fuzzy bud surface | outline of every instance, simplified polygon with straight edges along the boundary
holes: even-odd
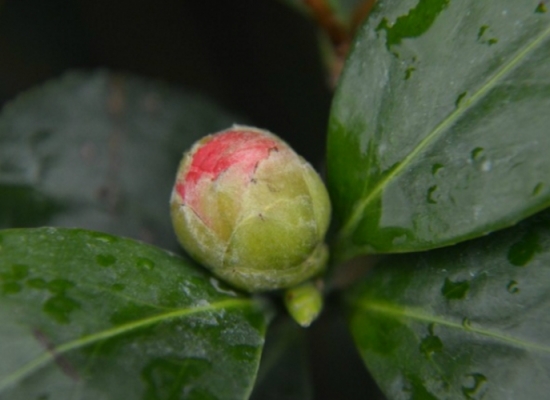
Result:
[[[330,201],[325,186],[313,168],[278,137],[264,130],[243,126],[235,126],[227,130],[207,136],[196,143],[184,157],[179,166],[171,199],[171,216],[178,240],[190,255],[211,270],[214,274],[237,287],[252,292],[271,290],[292,286],[320,273],[324,269],[328,255],[324,239],[330,219]]]

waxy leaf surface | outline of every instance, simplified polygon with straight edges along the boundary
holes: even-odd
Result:
[[[168,203],[178,164],[184,152],[200,137],[228,127],[237,121],[212,103],[197,95],[169,87],[161,83],[131,76],[100,71],[92,73],[73,72],[25,93],[4,107],[0,115],[0,227],[35,227],[44,225],[86,228],[139,239],[172,250],[178,249],[170,221]]]
[[[331,110],[328,144],[328,179],[339,227],[336,248],[337,259],[345,259],[364,253],[418,251],[452,244],[508,226],[550,205],[550,112],[550,14],[539,0],[464,1],[442,0],[381,0],[358,35],[340,82]]]
[[[96,232],[58,228],[0,230],[0,400],[57,399],[148,399],[246,399],[250,395],[259,363],[266,326],[266,306],[235,292],[187,260],[145,244]]]
[[[550,214],[546,212],[535,216],[516,227],[450,248],[409,255],[391,256],[376,267],[370,276],[350,290],[346,298],[350,328],[362,358],[388,399],[542,399],[547,397],[550,389],[550,294],[548,287],[550,280]]]

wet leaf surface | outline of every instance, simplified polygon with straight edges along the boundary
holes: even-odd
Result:
[[[352,289],[346,296],[350,328],[362,358],[381,388],[390,399],[532,399],[545,398],[550,389],[550,298],[548,290],[550,279],[550,213],[544,212],[512,228],[450,248],[416,254],[389,257],[374,269],[373,273]],[[519,246],[529,260],[520,266],[514,260]]]
[[[240,295],[187,260],[145,244],[97,232],[59,228],[0,230],[0,365],[0,399],[18,400],[41,399],[247,399],[253,386],[263,344],[266,326],[266,311],[259,301]]]
[[[426,250],[463,241],[510,225],[550,205],[550,138],[547,128],[550,124],[550,91],[547,79],[550,73],[550,13],[540,12],[539,0],[490,2],[435,0],[381,0],[359,34],[341,79],[331,110],[328,144],[328,182],[340,228],[335,247],[338,259],[346,259],[359,254]]]

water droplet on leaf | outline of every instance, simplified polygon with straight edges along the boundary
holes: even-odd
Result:
[[[513,294],[518,293],[520,289],[517,287],[518,283],[517,281],[513,280],[507,284],[507,289],[509,293]]]
[[[474,378],[472,384],[467,386],[462,386],[462,392],[467,399],[474,399],[473,396],[477,394],[487,382],[487,378],[482,374],[478,373],[474,373],[467,376],[470,378]]]
[[[410,78],[412,74],[416,69],[415,67],[411,66],[410,66],[406,69],[405,74],[405,78],[403,79],[407,80],[410,79]]]
[[[147,258],[143,257],[141,257],[137,259],[136,263],[138,267],[143,268],[147,270],[151,270],[155,267],[155,263],[151,260]]]
[[[434,185],[430,187],[427,192],[427,202],[430,204],[436,204],[437,202],[437,200],[435,198],[435,194],[434,194],[437,190],[438,189],[437,185]]]
[[[28,286],[35,289],[44,289],[47,287],[47,283],[44,279],[40,278],[31,278],[33,279],[28,279],[26,282],[27,286]]]
[[[43,307],[43,311],[57,322],[63,324],[70,323],[70,313],[76,310],[81,308],[80,304],[76,301],[68,297],[63,294],[59,294],[50,298],[44,303]]]
[[[535,196],[539,195],[542,190],[544,186],[545,185],[541,182],[535,186],[533,190],[532,195]]]
[[[118,283],[114,284],[110,287],[115,291],[121,291],[125,289],[125,285]]]
[[[19,283],[12,281],[7,281],[9,282],[4,282],[2,285],[2,294],[6,295],[19,293],[22,289],[21,285]]]
[[[479,30],[478,33],[477,38],[479,41],[489,27],[488,25],[482,25]]]
[[[508,260],[512,265],[519,266],[524,266],[529,263],[534,256],[541,248],[539,242],[539,238],[537,232],[530,232],[525,235],[517,242],[511,246],[508,252]]]
[[[480,147],[476,147],[476,148],[472,150],[471,155],[471,159],[474,161],[479,160],[479,158],[483,155],[484,151],[484,148]]]
[[[50,292],[55,293],[61,294],[65,292],[66,290],[75,286],[76,285],[72,282],[64,279],[54,279],[47,284],[47,288]]]
[[[419,348],[422,353],[429,359],[434,353],[438,353],[442,352],[443,348],[443,344],[439,337],[435,336],[426,336],[421,342]]]
[[[432,169],[431,171],[434,176],[440,172],[440,170],[444,168],[444,166],[442,164],[438,163],[432,165]]]
[[[458,281],[454,282],[447,278],[446,278],[443,286],[441,292],[445,297],[448,300],[463,299],[466,295],[469,289],[470,285],[469,281],[465,280],[466,281]]]
[[[103,267],[107,267],[112,265],[116,263],[117,259],[113,255],[109,254],[100,254],[96,256],[96,260],[97,264]]]
[[[463,92],[461,93],[460,93],[455,101],[455,106],[458,108],[465,97],[466,97],[467,93],[468,92]]]

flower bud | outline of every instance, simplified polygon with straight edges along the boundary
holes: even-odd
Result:
[[[264,130],[243,126],[234,126],[228,130],[207,136],[196,143],[184,157],[179,167],[171,199],[171,212],[174,228],[179,241],[190,255],[210,269],[214,274],[237,287],[252,292],[290,287],[320,273],[326,264],[328,252],[323,240],[330,220],[330,202],[325,186],[313,168],[278,137]]]

